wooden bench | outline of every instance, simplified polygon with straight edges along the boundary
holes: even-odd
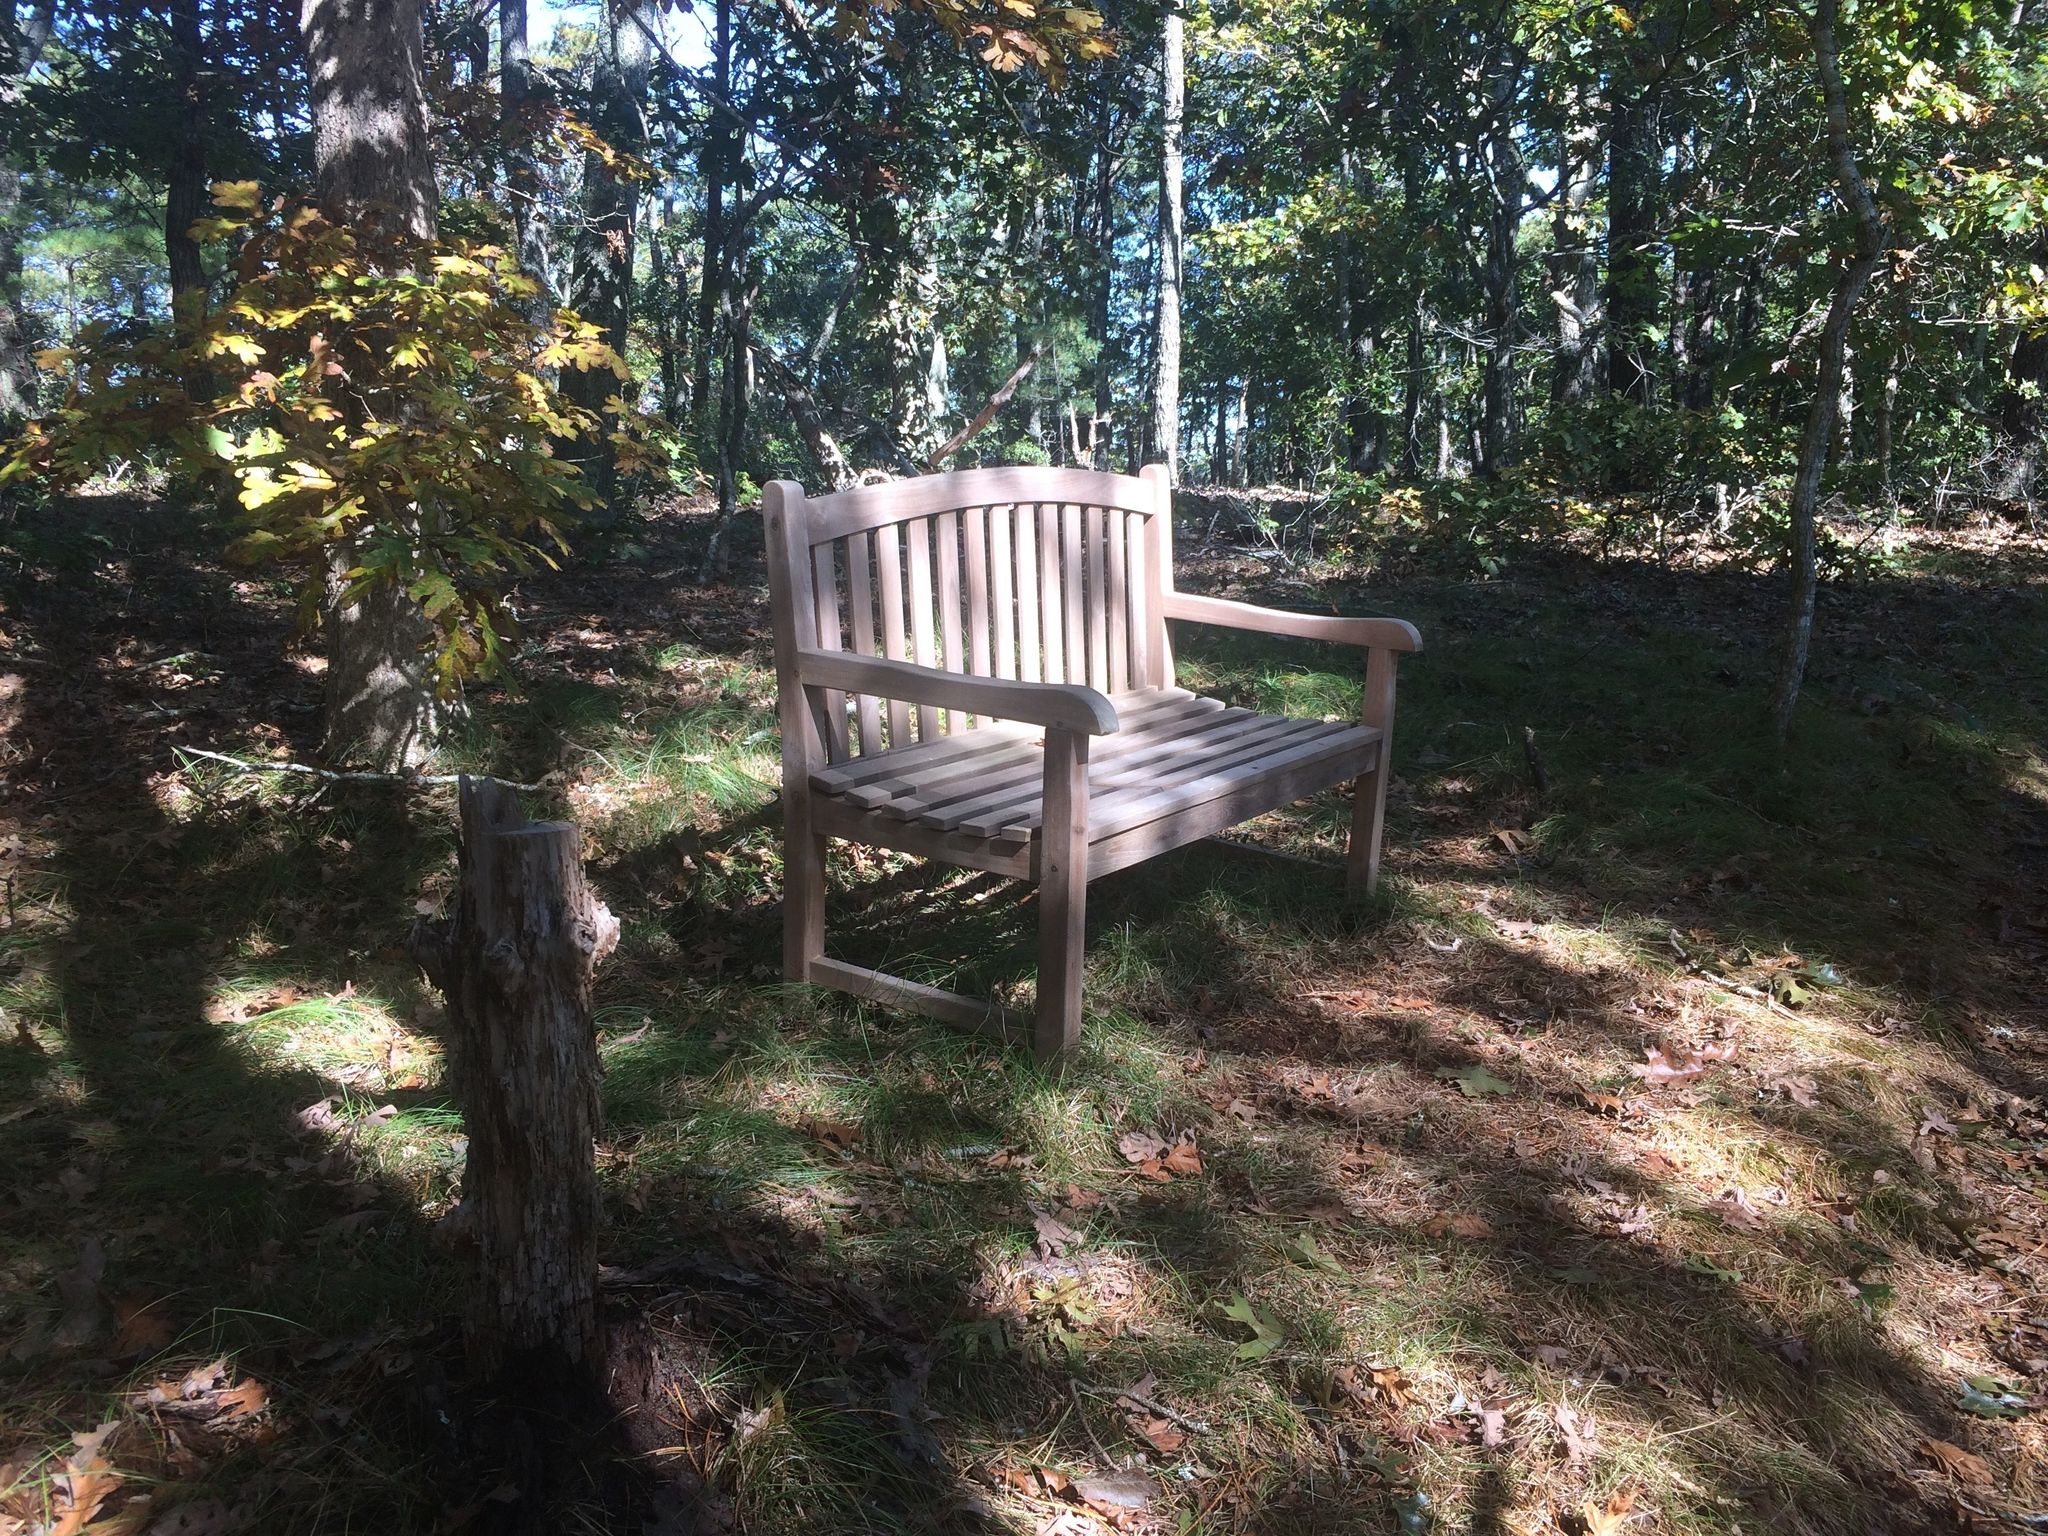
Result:
[[[811,498],[793,481],[767,485],[764,506],[782,740],[786,886],[784,965],[787,975],[1033,1046],[1040,1059],[1056,1058],[1079,1038],[1086,883],[1348,780],[1354,785],[1347,877],[1353,890],[1371,890],[1378,875],[1398,653],[1420,649],[1416,629],[1397,619],[1303,615],[1174,591],[1171,575],[1171,491],[1163,469],[1152,465],[1139,477],[1036,467],[967,470]],[[824,951],[825,841],[832,836],[1036,882],[1041,896],[1036,1017],[827,957]],[[1259,714],[1175,687],[1169,619],[1356,645],[1367,651],[1362,719],[1340,724]]]

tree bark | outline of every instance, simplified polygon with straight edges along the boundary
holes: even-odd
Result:
[[[1110,140],[1113,121],[1109,91],[1100,94],[1097,114],[1094,171],[1094,287],[1089,318],[1089,336],[1097,348],[1093,368],[1094,406],[1089,435],[1089,448],[1094,469],[1107,472],[1111,465],[1111,426],[1114,398],[1114,367],[1109,344],[1115,268],[1115,156]]]
[[[622,360],[628,355],[637,224],[637,185],[632,177],[617,173],[602,155],[593,150],[584,156],[582,210],[571,258],[569,304],[583,319],[602,328],[607,342]],[[613,149],[637,156],[646,150],[645,102],[652,60],[642,0],[607,0],[605,26],[593,62],[594,129]],[[612,451],[607,439],[578,439],[571,451],[610,517],[618,513]],[[564,395],[587,410],[600,411],[613,394],[634,391],[606,369],[566,370],[560,382]]]
[[[0,160],[0,435],[32,412],[36,397],[35,370],[22,306],[24,267],[17,219],[21,190],[20,169],[12,161]],[[11,112],[21,95],[23,82],[39,62],[54,26],[55,0],[40,0],[24,8],[10,0],[13,52],[0,52],[0,109]],[[10,38],[0,30],[0,50],[4,50]]]
[[[500,131],[502,135],[507,197],[514,229],[515,251],[521,271],[539,286],[527,307],[531,318],[543,322],[553,307],[545,221],[540,215],[541,179],[535,148],[539,97],[531,62],[527,0],[499,0],[500,76]]]
[[[715,0],[712,70],[717,99],[710,104],[699,167],[704,184],[702,263],[698,295],[692,374],[692,402],[699,434],[709,438],[716,419],[711,380],[727,280],[726,196],[739,149],[738,126],[731,111],[732,58],[732,0]]]
[[[1488,342],[1483,375],[1479,471],[1488,478],[1499,475],[1512,461],[1515,374],[1514,354],[1519,332],[1519,314],[1517,237],[1524,207],[1525,167],[1515,136],[1514,106],[1523,62],[1513,50],[1504,48],[1493,70],[1488,89],[1492,121],[1488,157],[1489,205],[1488,238],[1483,274]]]
[[[364,221],[427,240],[435,234],[437,190],[433,174],[423,68],[422,0],[302,0],[301,29],[310,80],[316,188],[320,201],[337,219]],[[325,752],[331,761],[357,761],[382,771],[414,767],[427,756],[443,720],[425,651],[430,628],[417,602],[394,583],[381,583],[350,598],[348,573],[356,563],[352,544],[345,540],[330,551],[323,625],[328,655]]]
[[[1654,106],[1645,90],[1628,93],[1617,91],[1610,109],[1608,267],[1605,302],[1608,331],[1608,384],[1610,392],[1646,406],[1653,402],[1657,367],[1653,332],[1659,287],[1653,223],[1657,161]]]
[[[1551,382],[1551,397],[1556,403],[1575,404],[1591,398],[1597,392],[1599,377],[1598,333],[1601,320],[1598,259],[1589,210],[1595,188],[1600,138],[1588,92],[1581,90],[1572,93],[1571,116],[1562,137],[1559,164],[1560,193],[1555,209],[1553,251],[1550,261],[1551,298],[1557,310],[1557,346]]]
[[[454,1081],[469,1140],[461,1207],[476,1244],[483,1283],[474,1289],[466,1333],[472,1360],[486,1379],[536,1364],[581,1374],[595,1369],[600,1351],[596,1301],[596,1240],[600,1211],[593,1150],[602,1115],[590,989],[595,970],[617,941],[618,923],[584,880],[574,825],[528,822],[513,791],[490,780],[464,780],[461,789],[461,885],[453,917],[415,930],[413,955],[447,999]]]
[[[205,281],[199,244],[190,234],[191,225],[207,211],[206,115],[205,87],[202,77],[205,50],[200,0],[171,0],[170,21],[178,106],[176,149],[167,179],[164,230],[172,312],[182,324],[199,320],[205,300]]]
[[[2048,452],[2044,450],[2044,438],[2048,438],[2048,330],[2022,331],[2007,356],[2005,374],[1992,404],[1992,436],[1988,462],[1987,491],[1996,500],[2021,505],[2031,515],[2036,489]],[[2045,249],[2036,258],[2048,256]]]
[[[601,1211],[594,1150],[602,1119],[591,991],[594,972],[616,944],[620,925],[585,880],[576,828],[567,822],[528,822],[513,791],[492,780],[463,778],[460,790],[460,886],[451,917],[415,925],[409,951],[447,1003],[451,1075],[468,1142],[457,1230],[475,1245],[478,1282],[468,1289],[465,1349],[475,1378],[505,1393],[576,1406],[600,1402],[604,1354],[598,1303],[598,1240]]]
[[[1775,690],[1772,722],[1780,742],[1786,737],[1802,686],[1817,599],[1817,509],[1821,477],[1835,425],[1849,332],[1858,300],[1882,259],[1883,231],[1876,207],[1858,166],[1848,124],[1836,36],[1839,0],[1817,0],[1811,31],[1827,118],[1827,137],[1841,196],[1856,220],[1855,247],[1834,288],[1820,341],[1818,378],[1805,425],[1791,500],[1791,591],[1781,663]]]
[[[1171,0],[1163,18],[1161,111],[1162,123],[1158,224],[1159,278],[1155,331],[1151,438],[1154,452],[1164,459],[1170,484],[1179,483],[1181,323],[1185,247],[1184,208],[1183,129],[1185,90],[1185,22],[1177,0]]]

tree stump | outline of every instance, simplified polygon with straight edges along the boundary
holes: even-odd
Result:
[[[597,1294],[599,1199],[593,1147],[601,1126],[598,1061],[591,1003],[593,973],[617,942],[618,922],[584,879],[577,828],[566,822],[528,822],[514,792],[494,780],[464,778],[460,785],[460,887],[451,917],[415,925],[410,951],[447,1002],[451,1074],[469,1138],[461,1205],[462,1225],[475,1242],[479,1271],[465,1323],[466,1352],[477,1379],[555,1397],[594,1392],[602,1379],[603,1349]]]

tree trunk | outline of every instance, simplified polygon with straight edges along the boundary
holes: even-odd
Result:
[[[1646,406],[1654,401],[1656,350],[1653,336],[1658,294],[1658,262],[1654,247],[1654,204],[1657,163],[1654,107],[1646,91],[1629,94],[1617,92],[1610,109],[1608,269],[1605,303],[1608,332],[1608,385],[1610,392]]]
[[[373,222],[425,239],[435,234],[436,198],[424,86],[421,0],[302,0],[301,28],[310,79],[316,186],[321,202],[338,218]],[[330,550],[323,626],[328,650],[326,753],[332,761],[357,761],[385,770],[415,766],[429,753],[442,719],[425,650],[430,627],[416,601],[393,583],[379,584],[347,600],[348,572],[355,564],[353,545],[346,541]]]
[[[1418,284],[1411,304],[1405,344],[1402,421],[1403,442],[1400,467],[1403,477],[1413,479],[1419,477],[1424,459],[1423,421],[1425,400],[1429,390],[1424,326],[1426,311],[1425,290]]]
[[[1514,104],[1523,62],[1512,50],[1504,50],[1488,81],[1492,123],[1488,159],[1490,198],[1484,280],[1488,342],[1483,375],[1479,454],[1474,468],[1490,479],[1511,465],[1515,382],[1514,356],[1519,329],[1517,236],[1524,207],[1525,167],[1515,139]]]
[[[190,234],[191,225],[207,212],[207,191],[205,87],[201,78],[204,58],[201,0],[171,0],[170,21],[177,94],[177,141],[166,186],[164,233],[172,311],[181,324],[199,320],[205,301],[205,281],[199,244]]]
[[[1114,364],[1109,343],[1115,268],[1115,226],[1114,211],[1115,157],[1110,140],[1112,117],[1109,91],[1102,91],[1097,112],[1094,172],[1094,283],[1088,333],[1097,348],[1093,368],[1094,406],[1088,442],[1094,469],[1107,472],[1111,465],[1111,424],[1114,398],[1113,385]]]
[[[2022,505],[2030,514],[2044,461],[2044,436],[2048,436],[2048,329],[2021,333],[2008,355],[2005,377],[1995,399],[1987,488],[1993,499]]]
[[[732,61],[732,0],[716,0],[713,30],[712,74],[717,98],[709,107],[709,120],[700,155],[700,169],[705,188],[703,206],[703,253],[698,296],[692,374],[692,404],[699,436],[710,437],[716,415],[711,390],[711,377],[727,280],[726,198],[739,148],[738,127],[731,109]]]
[[[1550,260],[1551,298],[1557,310],[1557,346],[1551,382],[1551,398],[1557,403],[1574,404],[1591,398],[1599,386],[1598,330],[1601,322],[1598,258],[1589,209],[1595,189],[1599,151],[1599,132],[1587,91],[1574,91],[1571,104],[1572,116],[1562,137],[1559,176],[1561,186],[1554,217],[1554,249]]]
[[[32,412],[36,397],[35,370],[22,307],[24,270],[18,219],[21,189],[20,170],[11,160],[0,159],[0,435]],[[12,112],[22,93],[22,83],[40,59],[54,26],[55,0],[39,0],[24,10],[10,2],[12,34],[0,29],[0,50],[14,43],[12,53],[0,51],[0,110]]]
[[[1827,136],[1842,199],[1856,218],[1855,252],[1836,282],[1820,340],[1818,377],[1803,433],[1790,506],[1792,542],[1790,600],[1782,658],[1774,696],[1773,723],[1780,742],[1786,737],[1803,682],[1817,598],[1817,509],[1821,477],[1834,428],[1850,327],[1859,297],[1882,260],[1883,232],[1874,202],[1858,168],[1848,124],[1835,31],[1840,0],[1818,0],[1810,29],[1827,113]]]
[[[615,171],[602,155],[592,150],[584,159],[582,209],[571,259],[568,304],[586,320],[600,327],[613,351],[623,360],[628,352],[637,225],[637,182]],[[651,57],[641,0],[608,0],[605,25],[593,62],[592,95],[595,131],[615,150],[639,156],[646,148],[645,104]],[[577,439],[569,453],[582,467],[610,521],[618,514],[612,452],[607,438]],[[603,369],[566,370],[560,383],[565,396],[588,410],[599,411],[614,393],[632,394],[634,385]]]
[[[521,271],[539,286],[526,308],[535,321],[544,320],[553,308],[545,219],[540,214],[541,180],[535,148],[539,99],[531,64],[526,0],[498,0],[501,62],[500,113],[508,201],[514,229],[515,251]]]
[[[424,81],[423,0],[301,0],[301,31],[308,66],[316,186],[321,202],[347,219],[368,217],[421,239],[432,238],[436,229],[437,200]]]
[[[1159,280],[1155,330],[1152,421],[1150,435],[1154,453],[1164,459],[1170,484],[1179,483],[1181,328],[1181,304],[1184,276],[1183,118],[1185,90],[1185,51],[1184,18],[1176,0],[1171,0],[1163,18],[1161,107],[1162,127],[1158,220]]]
[[[447,1000],[451,1077],[468,1141],[458,1228],[475,1246],[479,1279],[467,1292],[466,1350],[474,1377],[502,1393],[579,1406],[601,1400],[604,1354],[597,1289],[600,1200],[594,1153],[602,1116],[591,994],[594,971],[615,946],[620,925],[584,879],[577,829],[567,822],[528,822],[513,791],[492,780],[463,778],[460,790],[460,889],[450,918],[416,924],[409,947],[414,958]]]

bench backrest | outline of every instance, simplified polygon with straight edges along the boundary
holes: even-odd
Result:
[[[1106,693],[1169,685],[1173,676],[1161,601],[1171,584],[1170,488],[1160,465],[1134,477],[1067,468],[1025,466],[957,471],[810,498],[793,482],[772,482],[764,493],[776,644],[844,650],[990,677],[1086,684]],[[823,754],[833,763],[980,725],[966,715],[872,695],[822,690],[822,705],[811,710]]]

